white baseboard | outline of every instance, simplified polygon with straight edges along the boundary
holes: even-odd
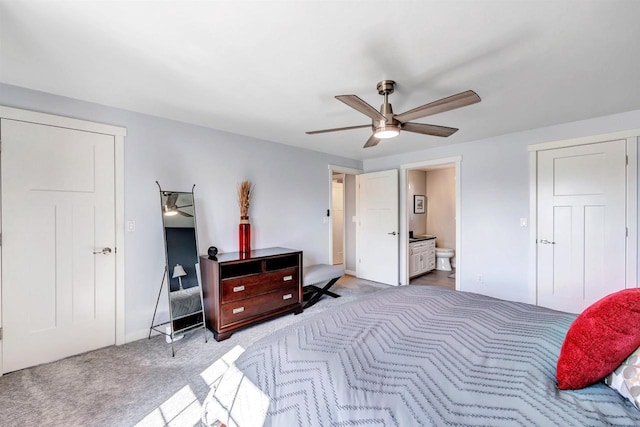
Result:
[[[145,339],[149,337],[149,329],[143,329],[145,330],[141,330],[130,333],[125,334],[125,344],[128,343],[136,341],[144,338]],[[155,336],[159,334],[158,332],[154,331],[153,331],[151,336]]]
[[[345,270],[345,274],[350,275],[355,277],[356,276],[356,272],[351,270]]]
[[[125,344],[128,343],[136,341],[142,339],[148,339],[149,337],[149,329],[143,329],[145,330],[141,330],[134,332],[126,334],[125,339]],[[151,334],[151,338],[156,336],[161,334],[155,330],[153,330]],[[165,325],[160,326],[164,329]],[[176,342],[178,338],[179,337],[176,337]]]

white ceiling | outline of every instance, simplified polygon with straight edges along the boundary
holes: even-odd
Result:
[[[285,1],[0,1],[0,78],[1,82],[357,159],[368,159],[631,110],[640,109],[640,59],[637,44],[640,39],[640,1],[561,1]],[[321,135],[306,135],[304,131],[370,123],[370,119],[333,98],[340,94],[356,94],[378,109],[383,98],[376,93],[377,81],[390,78],[397,82],[396,91],[390,98],[396,113],[470,89],[477,91],[483,102],[415,121],[461,128],[453,137],[441,138],[407,133],[368,149],[361,148],[371,133],[368,128]]]

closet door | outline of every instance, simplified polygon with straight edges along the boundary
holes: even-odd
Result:
[[[3,373],[34,365],[48,362],[115,343],[115,237],[114,136],[6,119],[2,119],[0,126],[2,142],[2,162],[1,166],[3,247],[2,254]]]
[[[538,152],[538,234],[537,238],[538,270],[537,296],[539,305],[570,312],[578,313],[605,295],[625,288],[626,258],[626,140],[618,140],[542,151]]]

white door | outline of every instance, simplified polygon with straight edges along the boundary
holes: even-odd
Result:
[[[333,264],[344,264],[344,182],[332,181],[332,224],[333,260]]]
[[[34,365],[48,362],[115,343],[115,263],[114,136],[4,119],[0,123],[2,144],[1,173],[2,197],[2,265],[3,371],[8,372]],[[109,248],[111,253],[101,253],[103,248]]]
[[[357,175],[358,193],[358,227],[357,231],[358,253],[357,276],[361,278],[391,285],[398,285],[399,262],[398,229],[398,170],[390,170],[379,172]]]
[[[607,142],[542,151],[538,152],[538,234],[537,238],[538,272],[537,296],[539,305],[570,312],[579,313],[595,301],[608,294],[625,288],[626,206],[626,140]]]

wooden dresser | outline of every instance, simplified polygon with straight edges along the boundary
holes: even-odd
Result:
[[[217,342],[226,339],[237,330],[282,314],[302,312],[302,251],[282,248],[269,248],[251,251],[248,255],[236,252],[220,254],[213,260],[205,256],[200,256],[200,263],[206,324],[213,333]]]

